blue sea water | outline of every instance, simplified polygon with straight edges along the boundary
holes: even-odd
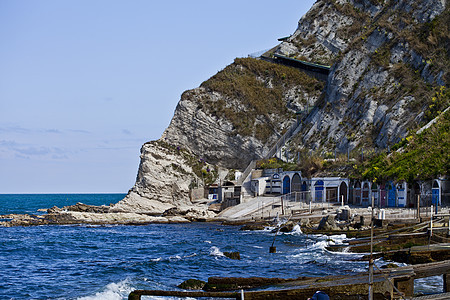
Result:
[[[185,279],[194,278],[206,281],[210,276],[233,276],[242,277],[259,276],[293,278],[301,276],[319,276],[335,274],[350,274],[367,270],[367,263],[354,260],[360,255],[330,253],[323,248],[329,243],[337,243],[343,240],[346,236],[335,236],[305,235],[298,231],[277,236],[274,244],[277,248],[277,254],[270,254],[268,250],[275,236],[269,231],[240,231],[239,227],[222,225],[214,223],[193,223],[191,224],[156,224],[141,226],[91,226],[87,225],[18,227],[0,228],[0,299],[126,299],[129,292],[135,289],[155,289],[172,290]],[[442,280],[433,279],[422,284],[422,291],[431,292],[442,287]],[[241,260],[230,260],[223,255],[223,251],[240,251]],[[115,196],[99,201],[114,202]],[[47,196],[48,208],[55,204]],[[384,261],[378,260],[376,264],[381,265]],[[27,194],[23,199],[30,201]],[[21,202],[19,196],[16,201]]]
[[[91,205],[108,205],[112,203],[116,203],[125,197],[126,194],[118,193],[114,194],[0,194],[0,215],[16,213],[21,214],[43,214],[37,211],[39,209],[46,209],[55,206],[62,208],[64,206],[73,205],[79,202]]]

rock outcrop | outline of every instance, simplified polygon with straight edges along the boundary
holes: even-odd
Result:
[[[425,112],[432,103],[432,99],[439,87],[448,85],[449,73],[448,67],[449,57],[448,33],[449,11],[445,0],[361,1],[354,0],[330,1],[317,1],[311,9],[300,21],[297,31],[274,51],[279,54],[332,65],[323,102],[307,118],[307,125],[299,133],[295,145],[303,145],[308,148],[344,151],[362,146],[370,148],[385,148],[399,141],[407,135],[409,130],[423,122]]]

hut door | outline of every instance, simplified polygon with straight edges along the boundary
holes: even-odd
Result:
[[[404,184],[398,184],[397,188],[398,200],[398,207],[405,207],[406,205],[405,189],[403,185]]]
[[[386,187],[385,185],[381,185],[380,188],[380,207],[386,207]]]
[[[344,182],[343,181],[340,185],[340,190],[339,201],[342,201],[342,196],[344,199],[344,203],[348,203],[347,198],[347,192],[348,194],[347,188],[347,184]]]
[[[324,198],[323,194],[324,190],[324,182],[321,180],[320,180],[315,183],[315,201],[318,202],[323,202]]]
[[[289,176],[285,176],[283,179],[283,194],[287,194],[290,193],[290,180]]]
[[[434,181],[432,188],[432,203],[435,207],[439,205],[440,203],[440,190],[439,185],[437,181]]]
[[[387,192],[388,194],[388,207],[395,207],[396,205],[396,189],[394,185],[389,183]]]

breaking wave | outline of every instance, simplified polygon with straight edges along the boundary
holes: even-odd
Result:
[[[223,252],[217,247],[216,246],[212,246],[210,249],[209,255],[210,254],[212,256],[221,257],[219,256],[224,256]]]
[[[120,300],[126,298],[133,290],[131,283],[129,279],[124,280],[117,283],[111,283],[106,286],[102,291],[96,293],[95,295],[83,297],[78,298],[78,300]]]

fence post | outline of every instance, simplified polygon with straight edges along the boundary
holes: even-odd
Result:
[[[417,218],[419,221],[420,223],[420,195],[421,194],[417,195]]]

